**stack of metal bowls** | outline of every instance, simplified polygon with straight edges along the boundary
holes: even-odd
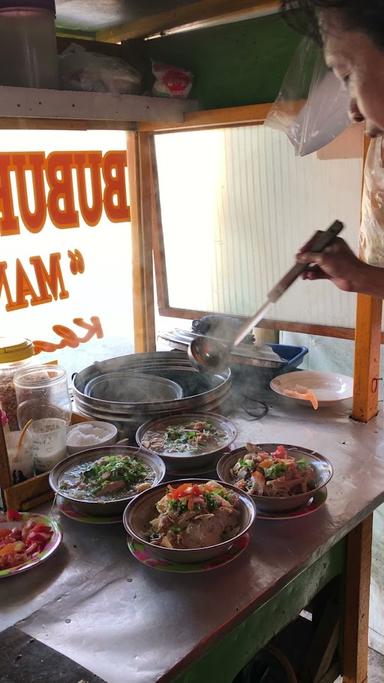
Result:
[[[229,368],[215,374],[198,372],[191,364],[186,353],[181,351],[170,351],[127,355],[92,364],[73,377],[73,388],[76,412],[84,416],[114,423],[121,438],[126,437],[134,440],[135,431],[142,423],[155,418],[187,412],[203,411],[214,412],[218,410],[227,397],[231,387],[231,373]]]

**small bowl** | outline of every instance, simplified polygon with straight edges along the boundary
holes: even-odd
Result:
[[[233,537],[217,544],[200,548],[186,549],[167,548],[150,543],[146,537],[149,522],[158,514],[155,505],[166,493],[169,485],[178,486],[183,483],[199,484],[208,483],[208,479],[189,478],[161,484],[142,493],[129,503],[123,514],[123,523],[127,532],[133,539],[142,544],[155,556],[166,561],[181,563],[196,563],[208,561],[228,551],[235,541],[247,533],[256,518],[256,509],[251,497],[233,486],[225,484],[225,488],[235,491],[239,498],[242,514],[240,531]]]
[[[101,447],[112,445],[116,442],[118,435],[118,431],[115,425],[111,423],[95,420],[86,421],[77,423],[69,427],[67,433],[67,452],[71,455],[90,448]],[[84,444],[79,444],[73,439],[76,431],[80,431],[84,428],[90,431],[90,435],[92,438],[92,430],[96,430],[96,428],[100,428],[105,432],[105,436],[97,438],[95,436],[92,443]]]
[[[122,514],[128,502],[138,494],[133,492],[118,500],[106,501],[96,501],[82,500],[70,495],[65,491],[60,491],[60,482],[63,475],[70,469],[84,462],[91,462],[96,460],[105,455],[124,455],[134,457],[140,460],[154,471],[155,475],[154,481],[152,487],[157,486],[163,479],[165,475],[165,466],[162,460],[157,456],[141,452],[137,448],[115,445],[113,446],[99,447],[85,450],[70,456],[57,464],[51,471],[49,475],[49,484],[56,494],[71,502],[72,507],[84,515],[99,516],[115,516]]]
[[[285,444],[269,443],[255,444],[266,452],[271,453],[276,450],[278,445],[283,445],[286,449],[294,458],[299,459],[304,456],[310,463],[316,472],[316,487],[310,491],[303,493],[290,496],[280,496],[272,497],[257,495],[250,495],[255,502],[258,510],[268,513],[291,511],[303,506],[311,499],[316,492],[327,485],[333,476],[333,467],[327,458],[311,450],[298,446],[294,446]],[[234,479],[231,474],[231,470],[237,460],[247,452],[247,448],[243,447],[223,455],[220,459],[217,465],[217,474],[219,479],[223,482],[234,485]],[[237,491],[242,490],[235,487]]]
[[[149,421],[140,426],[136,433],[136,441],[143,451],[160,456],[163,459],[170,471],[175,473],[179,472],[187,474],[197,470],[198,471],[203,469],[211,464],[213,469],[219,454],[231,445],[236,438],[237,432],[236,428],[232,422],[220,415],[206,412],[208,413],[187,413]],[[172,453],[160,450],[156,451],[143,445],[147,432],[165,429],[170,426],[174,426],[191,421],[210,421],[216,428],[226,433],[226,437],[221,444],[203,452],[198,453],[178,452]]]

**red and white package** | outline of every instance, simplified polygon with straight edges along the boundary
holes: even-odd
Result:
[[[192,73],[183,68],[153,61],[152,64],[152,72],[155,77],[155,81],[152,89],[153,95],[167,97],[186,98],[188,95],[192,87],[193,77]]]

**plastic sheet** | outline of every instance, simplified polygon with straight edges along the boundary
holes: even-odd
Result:
[[[378,137],[371,141],[365,165],[364,180],[364,187],[362,207],[362,218],[360,234],[360,255],[366,262],[376,266],[384,266],[384,149],[382,137]]]
[[[137,94],[141,92],[141,75],[137,70],[119,58],[87,51],[81,46],[71,44],[62,54],[59,58],[60,83],[62,89],[67,90],[99,92],[109,92],[117,94]]]
[[[349,124],[348,112],[349,102],[349,96],[345,87],[325,65],[320,48],[309,38],[304,38],[301,42],[288,69],[277,98],[264,124],[268,126],[285,132],[293,145],[298,156],[305,156],[325,146],[341,133]]]

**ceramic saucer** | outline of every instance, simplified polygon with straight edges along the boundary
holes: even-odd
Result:
[[[207,572],[224,566],[231,562],[241,555],[249,545],[250,539],[249,532],[237,539],[226,553],[212,560],[200,563],[176,563],[167,561],[154,556],[144,545],[139,543],[127,536],[127,544],[130,551],[135,558],[144,565],[161,571],[177,573],[198,573]]]

